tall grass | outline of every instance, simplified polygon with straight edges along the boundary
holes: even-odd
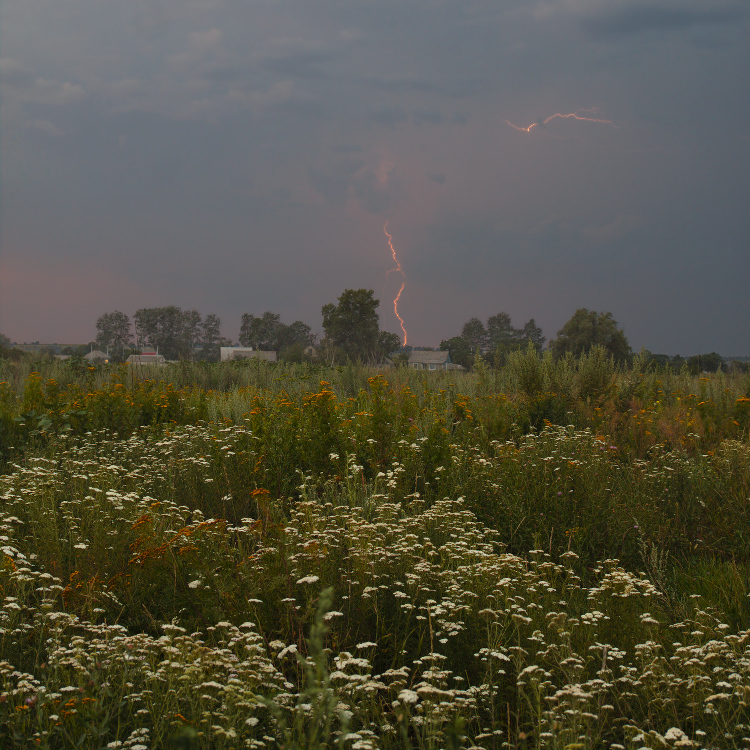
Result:
[[[1,392],[5,472],[0,477],[0,733],[4,747],[397,748],[750,748],[750,456],[747,381],[735,376],[690,377],[685,371],[619,370],[600,353],[556,362],[530,352],[514,353],[504,369],[426,376],[415,372],[275,367],[260,363],[163,368],[149,378],[123,369],[85,369],[66,380],[59,363],[8,378]],[[205,378],[237,378],[224,388],[208,388]]]

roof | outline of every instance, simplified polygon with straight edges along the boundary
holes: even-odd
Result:
[[[411,351],[409,354],[409,363],[436,364],[445,364],[450,363],[450,356],[449,351]]]

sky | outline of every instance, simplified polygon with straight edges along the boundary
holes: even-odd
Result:
[[[550,340],[579,307],[613,313],[635,350],[687,355],[716,351],[725,356],[750,356],[750,6],[743,0],[111,0],[3,0],[0,11],[0,331],[16,342],[83,343],[95,339],[97,318],[106,312],[173,305],[221,316],[223,335],[237,342],[242,313],[277,312],[286,324],[300,319],[322,336],[321,307],[348,289],[374,289],[382,328],[402,335],[392,302],[405,279],[398,306],[411,346],[434,346],[459,333],[465,321],[507,311],[518,328],[532,317]],[[396,273],[385,224],[404,275]]]

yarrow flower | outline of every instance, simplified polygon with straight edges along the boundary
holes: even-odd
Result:
[[[297,585],[304,584],[313,584],[319,582],[319,577],[314,575],[310,575],[302,578],[296,581]]]

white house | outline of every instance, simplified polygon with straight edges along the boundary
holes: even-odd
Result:
[[[139,355],[133,354],[128,357],[127,362],[130,365],[157,365],[159,366],[167,364],[163,355],[155,353],[144,353]]]
[[[277,362],[277,355],[275,351],[267,351],[255,350],[251,347],[220,347],[220,358],[222,362],[227,361],[231,361],[247,359],[258,359],[270,362]]]

